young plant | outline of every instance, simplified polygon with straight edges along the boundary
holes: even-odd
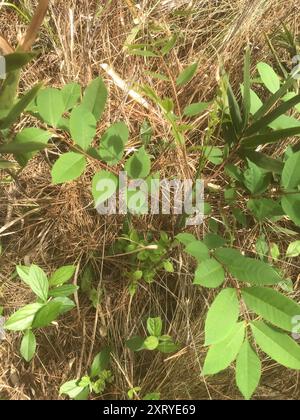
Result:
[[[113,378],[111,371],[108,369],[110,361],[110,350],[107,347],[95,356],[88,375],[84,376],[80,379],[69,381],[65,383],[61,386],[59,391],[60,395],[67,395],[70,399],[75,400],[87,400],[90,394],[94,393],[97,395],[101,395],[105,390],[106,386],[112,382]]]
[[[75,270],[75,266],[65,266],[55,271],[53,275],[48,279],[44,271],[36,265],[29,266],[17,266],[17,273],[24,283],[30,287],[32,291],[38,298],[35,302],[25,306],[20,309],[8,318],[4,325],[5,329],[11,331],[19,331],[23,332],[23,338],[21,343],[20,352],[23,358],[29,363],[34,356],[36,349],[36,339],[34,331],[48,326],[60,316],[73,309],[75,306],[74,302],[68,297],[76,292],[78,288],[71,284],[66,284],[72,277]]]
[[[223,245],[227,243],[220,237],[215,236],[214,239],[199,241],[190,234],[179,234],[176,239],[185,246],[185,252],[193,257],[196,261],[197,267],[194,279],[195,285],[211,289],[223,288],[218,292],[208,311],[205,324],[205,345],[208,349],[202,372],[203,376],[214,375],[227,368],[236,360],[236,383],[241,392],[246,399],[250,399],[259,384],[261,376],[261,362],[256,347],[278,363],[290,369],[300,370],[300,347],[290,335],[299,331],[298,321],[300,313],[300,305],[279,291],[275,290],[276,286],[282,285],[284,281],[276,268],[261,260],[242,255],[240,251]]]
[[[115,247],[115,253],[123,253],[129,257],[129,261],[131,268],[124,274],[129,281],[129,291],[132,297],[136,294],[139,282],[143,280],[149,284],[153,283],[158,272],[162,270],[170,273],[174,272],[173,264],[169,258],[168,253],[171,246],[171,240],[165,232],[160,232],[160,238],[157,242],[149,232],[146,239],[135,230],[133,228],[128,235],[123,235],[122,239],[119,240]]]
[[[162,335],[162,326],[163,328],[161,317],[155,318],[148,318],[147,323],[147,330],[150,335],[145,338],[139,336],[135,336],[127,340],[126,344],[129,349],[136,352],[144,350],[152,351],[156,350],[162,353],[171,353],[176,352],[180,347],[176,344],[175,344],[171,336],[167,335]]]

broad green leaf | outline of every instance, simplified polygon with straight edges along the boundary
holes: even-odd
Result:
[[[223,161],[223,152],[220,148],[212,146],[205,146],[204,148],[203,146],[203,151],[206,158],[212,163],[216,165],[220,165]]]
[[[30,279],[29,275],[30,267],[28,266],[17,266],[16,269],[17,273],[23,282],[29,286],[30,284]]]
[[[260,360],[256,353],[253,349],[248,340],[246,339],[241,348],[239,353],[237,357],[236,366],[236,382],[239,389],[242,394],[246,400],[250,400],[252,396],[259,384],[261,376],[262,369]]]
[[[7,154],[29,153],[33,152],[40,151],[46,148],[46,144],[42,143],[30,142],[22,143],[22,144],[12,141],[12,142],[1,145],[0,146],[0,153]]]
[[[267,173],[261,169],[255,164],[248,160],[248,168],[244,173],[244,183],[247,189],[253,194],[261,194],[265,192],[271,182],[271,174]]]
[[[45,273],[41,268],[36,265],[32,264],[30,268],[28,276],[29,280],[28,283],[33,292],[43,301],[47,301],[48,296],[48,292],[49,286],[47,277]]]
[[[51,173],[52,177],[52,182],[54,185],[59,184],[66,182],[72,181],[80,177],[83,173],[86,167],[86,160],[84,156],[78,153],[69,152],[60,156],[53,166]]]
[[[289,244],[286,254],[287,257],[290,258],[298,257],[300,254],[300,239]]]
[[[157,318],[148,318],[147,323],[147,329],[149,334],[153,336],[158,337],[161,335],[162,331],[162,321],[160,317],[155,317]]]
[[[284,167],[282,174],[282,184],[286,190],[295,189],[300,185],[300,152],[295,153],[291,155],[288,159],[285,164]]]
[[[129,132],[128,128],[124,122],[118,122],[111,125],[100,140],[99,154],[102,159],[110,165],[114,165],[118,163],[122,159],[124,152],[125,146],[128,141],[129,136]]]
[[[61,90],[64,103],[65,110],[67,110],[67,111],[71,109],[76,105],[77,105],[81,97],[81,87],[79,84],[75,83],[70,83],[63,86],[62,90]]]
[[[60,305],[59,315],[65,314],[66,313],[72,310],[75,306],[74,302],[70,299],[68,297],[60,296],[61,297],[56,297],[50,302],[56,302],[60,304],[61,306]]]
[[[108,171],[102,170],[96,174],[93,178],[92,185],[92,193],[94,200],[96,208],[102,203],[109,199],[112,195],[116,193],[118,185],[118,179],[115,175]]]
[[[143,349],[144,349],[144,340],[142,337],[138,336],[135,336],[130,339],[126,341],[126,344],[129,349],[133,351],[139,351]]]
[[[190,244],[190,243],[195,241],[196,239],[194,235],[189,233],[181,233],[177,235],[176,238],[179,242],[186,246]]]
[[[225,275],[224,270],[222,266],[219,262],[212,258],[211,259],[207,259],[200,263],[196,269],[195,276],[193,284],[198,285],[209,288],[217,288],[223,283],[225,279]]]
[[[16,312],[10,317],[9,318],[4,325],[4,328],[8,330],[15,331],[24,331],[30,328],[34,319],[35,315],[40,309],[43,305],[38,303],[36,303],[25,306]]]
[[[69,265],[61,267],[53,273],[49,280],[49,286],[51,287],[56,286],[60,286],[64,284],[70,280],[73,276],[75,272],[76,267],[73,265]]]
[[[78,400],[85,400],[88,398],[89,392],[89,387],[82,387],[78,385],[79,380],[73,380],[65,383],[60,387],[59,394],[62,395],[64,394],[69,396],[71,399]]]
[[[57,319],[61,312],[62,303],[61,302],[52,300],[46,304],[37,312],[33,321],[32,326],[34,328],[42,328],[52,324],[50,323]]]
[[[150,174],[151,166],[151,160],[144,147],[141,147],[138,151],[134,153],[134,155],[129,158],[125,165],[125,169],[129,177],[133,179],[140,179],[145,178]]]
[[[21,343],[20,350],[20,352],[22,356],[27,362],[31,361],[35,353],[36,349],[36,340],[35,336],[31,330],[27,330],[25,333]]]
[[[32,144],[37,143],[38,147],[38,150],[26,153],[14,153],[17,161],[22,166],[26,166],[27,162],[36,155],[37,151],[39,150],[42,145],[46,146],[49,140],[52,136],[50,132],[34,127],[28,127],[18,132],[13,142],[17,146],[18,144],[21,150],[22,146],[30,143]]]
[[[49,296],[52,297],[67,297],[75,293],[75,292],[80,288],[74,285],[69,284],[67,285],[60,286],[50,290],[49,292]]]
[[[260,287],[254,287],[250,288],[242,289],[242,296],[248,308],[274,325],[287,331],[292,331],[294,326],[292,322],[293,318],[300,314],[300,305],[278,292],[272,289]]]
[[[183,114],[188,117],[192,117],[198,115],[203,112],[209,107],[210,103],[208,102],[199,102],[197,103],[193,103],[184,108]]]
[[[268,90],[272,93],[274,93],[278,91],[280,87],[280,79],[271,66],[266,63],[262,62],[261,62],[257,64],[257,68],[261,78],[264,84]]]
[[[205,361],[202,373],[204,375],[213,375],[227,368],[236,358],[240,350],[244,340],[245,334],[245,325],[243,322],[235,325],[230,335],[227,336],[225,340],[217,344],[212,345],[208,351]]]
[[[157,350],[161,352],[161,353],[168,354],[178,351],[179,347],[179,346],[172,341],[172,339],[168,339],[170,340],[167,340],[160,342],[157,348]]]
[[[284,195],[281,201],[282,207],[285,212],[290,218],[297,226],[300,226],[300,214],[299,210],[300,206],[300,191],[293,193]]]
[[[263,219],[267,218],[269,219],[275,217],[280,217],[284,215],[284,213],[280,204],[280,203],[274,200],[265,198],[262,198],[258,199],[250,199],[247,204],[248,209],[250,210],[259,221],[263,221]]]
[[[220,248],[215,251],[215,255],[219,262],[225,265],[225,267],[230,273],[233,276],[238,280],[241,281],[256,285],[269,285],[281,283],[282,279],[281,277],[276,270],[266,263],[252,258],[245,257],[237,251],[233,249],[227,248]]]
[[[226,288],[219,293],[210,307],[205,322],[205,345],[207,346],[221,342],[227,338],[236,326],[239,315],[239,302],[237,296],[236,290],[231,288]]]
[[[247,149],[245,150],[241,149],[240,151],[240,155],[244,158],[248,159],[259,167],[269,172],[272,172],[276,174],[281,174],[283,170],[284,166],[284,163],[279,160],[271,158],[262,153],[255,151]]]
[[[157,337],[153,336],[148,336],[144,341],[144,348],[151,351],[157,349],[158,345],[159,345],[159,341]]]
[[[98,353],[95,357],[92,363],[92,365],[90,371],[90,376],[92,379],[100,375],[102,371],[107,369],[109,365],[110,359],[110,350],[109,348],[105,348],[105,349]]]
[[[177,86],[182,86],[186,84],[191,81],[197,71],[198,67],[198,63],[193,63],[193,64],[189,66],[182,71],[178,77],[176,81]]]
[[[96,121],[99,121],[103,113],[107,99],[108,93],[106,87],[104,83],[100,77],[98,77],[89,84],[85,91],[83,96],[82,105],[94,115]]]
[[[251,327],[256,342],[263,352],[265,353],[278,363],[288,368],[293,369],[300,370],[300,347],[289,335],[278,330],[270,327],[262,321],[256,321],[251,323]]]
[[[194,242],[189,243],[185,249],[185,252],[194,257],[199,262],[201,262],[210,258],[209,251],[208,247],[204,244],[204,242],[197,240],[192,241]]]
[[[204,238],[203,241],[206,246],[210,249],[215,249],[221,247],[222,247],[226,244],[226,240],[220,236],[216,234],[212,233],[208,233]]]
[[[61,118],[61,117],[65,110],[65,106],[62,93],[60,90],[53,88],[48,88],[43,90],[38,94],[37,101],[38,112],[42,119],[52,127],[56,127]]]
[[[81,147],[85,151],[89,148],[96,134],[96,120],[93,114],[87,109],[82,105],[80,105],[72,110],[70,117],[70,130],[71,136],[74,142]]]

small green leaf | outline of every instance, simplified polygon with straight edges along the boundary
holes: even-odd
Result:
[[[56,127],[60,120],[63,113],[64,113],[65,107],[62,92],[57,89],[53,88],[48,88],[43,90],[38,94],[37,101],[38,112],[42,119],[52,127]]]
[[[156,317],[158,318],[148,318],[147,323],[147,329],[149,334],[153,336],[158,337],[161,335],[162,331],[162,321],[160,317]]]
[[[114,165],[118,163],[122,159],[124,152],[125,146],[128,141],[129,136],[129,132],[128,128],[124,122],[118,122],[111,125],[105,133],[101,139],[100,143],[99,154],[102,159],[110,165]]]
[[[200,263],[195,273],[195,276],[193,284],[198,285],[209,288],[216,288],[220,286],[224,282],[225,278],[225,274],[224,270],[222,266],[219,262],[212,258],[213,259],[207,259]]]
[[[157,337],[153,336],[148,336],[144,341],[144,348],[151,351],[156,350],[159,344],[159,341]]]
[[[63,86],[62,90],[61,90],[64,103],[65,110],[69,110],[73,108],[79,102],[81,95],[81,87],[79,84],[75,83],[70,83]]]
[[[126,344],[129,349],[133,351],[139,351],[143,349],[144,349],[144,340],[142,337],[138,336],[135,336],[130,339],[126,341]]]
[[[103,170],[96,174],[93,178],[92,185],[92,193],[94,200],[96,208],[102,203],[109,199],[117,191],[118,183],[118,178],[113,174],[107,171]]]
[[[84,156],[78,153],[69,152],[60,156],[58,160],[55,163],[53,167],[51,172],[52,178],[52,182],[54,185],[75,180],[81,176],[85,170],[87,162]]]
[[[72,110],[70,117],[70,130],[71,136],[75,143],[80,146],[83,150],[87,150],[91,144],[96,134],[96,120],[93,114],[87,109],[82,105],[80,105]]]
[[[46,302],[48,297],[48,292],[49,286],[47,277],[45,273],[41,268],[36,265],[32,264],[30,268],[28,276],[29,281],[28,282],[29,285],[33,292],[44,302]]]
[[[36,340],[35,336],[31,330],[27,330],[25,333],[21,343],[20,350],[20,352],[22,356],[27,362],[31,361],[35,353],[36,349]]]
[[[212,163],[216,165],[220,165],[223,161],[223,152],[220,148],[212,146],[205,146],[204,148],[203,146],[203,151],[206,158]]]
[[[82,387],[78,385],[79,380],[73,380],[65,383],[61,386],[59,391],[60,395],[64,394],[69,396],[69,398],[76,400],[85,400],[88,398],[89,392],[89,387]]]
[[[197,103],[193,103],[184,108],[183,114],[188,117],[192,117],[200,114],[205,111],[209,107],[210,103],[208,102],[199,102]]]
[[[268,90],[272,93],[273,93],[277,92],[280,88],[280,79],[271,66],[266,63],[262,62],[261,62],[257,64],[257,68],[261,78],[264,84]]]
[[[150,174],[151,166],[151,160],[144,147],[143,147],[138,150],[138,151],[134,153],[134,155],[130,157],[128,161],[126,162],[125,169],[129,177],[133,179],[140,179],[145,178]]]
[[[252,396],[259,384],[261,376],[261,363],[259,358],[247,339],[246,339],[241,348],[239,353],[237,357],[236,366],[236,382],[239,389],[246,400],[250,400]]]
[[[194,257],[198,262],[202,262],[202,261],[210,258],[209,251],[207,247],[202,241],[194,240],[193,242],[189,243],[185,249],[185,252]]]
[[[38,303],[34,303],[34,304],[27,305],[22,308],[13,314],[6,322],[4,326],[5,329],[13,331],[22,331],[26,330],[30,328],[34,319],[35,315],[43,305]]]
[[[245,325],[243,322],[235,325],[235,326],[230,335],[227,336],[225,340],[221,342],[210,347],[207,354],[204,365],[202,373],[204,375],[213,375],[227,368],[236,358],[240,350],[244,340],[245,334]]]
[[[293,369],[300,370],[300,346],[291,338],[287,334],[275,329],[270,327],[262,321],[256,321],[251,323],[251,328],[255,339],[258,345],[264,353],[265,353],[278,363],[288,368]]]
[[[157,350],[161,352],[161,353],[168,354],[178,351],[179,347],[177,344],[175,344],[171,339],[169,340],[168,340],[160,342],[157,348]]]
[[[92,379],[100,375],[102,371],[106,370],[108,368],[110,360],[110,350],[109,348],[105,348],[105,349],[98,353],[95,357],[92,364],[90,371],[90,376]]]
[[[250,288],[242,289],[242,296],[248,308],[274,325],[284,330],[292,332],[294,327],[292,322],[294,318],[300,314],[300,305],[278,292],[272,289],[260,287],[254,287]]]
[[[189,66],[182,71],[178,77],[176,81],[177,86],[182,86],[186,84],[190,81],[191,81],[195,74],[198,68],[198,63],[193,63],[193,64]]]
[[[248,161],[248,168],[244,173],[244,183],[247,189],[253,194],[260,194],[264,193],[270,184],[271,182],[271,174],[267,173],[260,168],[255,164],[249,160]]]
[[[73,294],[79,289],[77,286],[73,285],[62,285],[64,286],[55,287],[55,288],[50,290],[49,293],[49,297],[67,297]]]
[[[15,155],[16,159],[21,166],[26,166],[27,162],[36,155],[37,151],[41,150],[42,145],[46,146],[49,140],[53,136],[50,132],[34,127],[28,127],[18,132],[13,142],[15,145],[19,145],[20,149],[20,153],[16,152]],[[38,147],[36,151],[25,153],[21,153],[22,145],[29,143],[33,144],[36,143]]]
[[[192,242],[196,241],[196,240],[195,236],[189,233],[181,233],[177,235],[176,238],[179,242],[186,246],[190,244]]]
[[[291,155],[288,159],[285,164],[282,174],[282,184],[286,190],[289,190],[297,188],[300,184],[300,151]]]
[[[33,328],[42,328],[52,324],[50,323],[57,319],[61,312],[62,303],[58,301],[52,300],[43,306],[36,314],[33,322],[32,325]]]
[[[238,320],[239,314],[239,302],[237,296],[236,290],[231,288],[227,288],[222,290],[215,299],[208,311],[205,324],[205,345],[207,346],[212,344],[216,344],[223,341],[230,335],[232,331],[236,326]]]
[[[286,254],[287,257],[290,258],[294,258],[299,256],[300,254],[300,239],[289,244]]]
[[[82,102],[82,105],[94,115],[96,121],[99,121],[103,113],[107,99],[108,93],[105,85],[102,79],[98,77],[89,84],[85,91]]]
[[[67,265],[69,266],[65,266],[61,267],[53,273],[49,280],[49,286],[51,287],[56,286],[60,286],[68,282],[73,276],[75,272],[76,267],[73,265]]]
[[[300,214],[299,210],[300,206],[300,191],[292,194],[288,194],[283,196],[281,201],[282,207],[285,212],[290,218],[297,226],[300,226]]]

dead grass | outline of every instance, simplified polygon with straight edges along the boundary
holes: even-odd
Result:
[[[0,397],[6,399],[57,399],[59,384],[84,373],[92,356],[108,341],[113,349],[113,369],[115,380],[102,398],[123,399],[131,386],[142,386],[142,395],[152,391],[160,391],[163,399],[233,399],[240,398],[234,383],[233,370],[206,381],[200,375],[205,350],[203,346],[203,320],[212,294],[191,286],[191,262],[178,252],[173,257],[178,270],[172,275],[162,274],[151,287],[142,286],[136,298],[131,301],[123,275],[127,260],[109,258],[109,247],[122,232],[123,217],[100,217],[92,207],[90,191],[90,178],[97,168],[93,162],[80,181],[62,186],[52,186],[50,179],[50,164],[54,157],[50,154],[33,159],[22,175],[19,182],[10,187],[1,182],[0,221],[7,228],[0,234],[4,251],[1,257],[0,290],[0,304],[5,307],[6,314],[31,300],[28,290],[11,276],[16,263],[35,262],[49,272],[66,263],[76,263],[81,271],[89,261],[95,269],[95,283],[104,293],[96,314],[84,296],[80,296],[77,309],[54,326],[38,333],[38,355],[30,366],[21,360],[18,354],[20,336],[10,333],[0,347]],[[101,74],[109,88],[110,100],[103,120],[98,128],[100,134],[112,121],[123,120],[128,124],[131,134],[129,148],[139,143],[139,127],[145,118],[149,119],[154,129],[153,147],[162,150],[162,142],[170,140],[170,132],[155,113],[147,112],[113,84],[111,79],[100,69],[100,63],[107,63],[125,80],[139,84],[148,83],[162,96],[172,96],[181,107],[198,100],[210,100],[214,95],[217,84],[219,57],[223,61],[237,87],[241,79],[241,64],[246,43],[251,42],[255,62],[270,55],[263,36],[276,30],[283,20],[299,31],[299,5],[297,0],[248,0],[140,1],[140,9],[135,8],[134,2],[117,0],[104,2],[81,0],[60,0],[53,3],[36,47],[42,51],[40,58],[25,71],[22,88],[30,86],[37,80],[44,80],[46,84],[57,86],[70,81],[78,81],[85,85],[95,76]],[[147,353],[134,355],[125,349],[124,342],[130,335],[142,332],[148,315],[162,317],[167,329],[183,347],[181,351],[167,359]],[[178,45],[168,61],[129,56],[122,49],[138,15],[142,21],[142,39],[149,39],[149,28],[154,24],[161,26],[160,34],[180,33]],[[265,362],[263,382],[256,397],[262,399],[299,399],[298,375]],[[184,66],[196,60],[200,60],[200,69],[194,81],[175,96],[167,83],[153,80],[145,74],[145,70],[163,71],[167,68],[174,80]],[[185,162],[171,147],[154,164],[163,174],[176,175],[179,167],[194,172],[197,162],[195,154],[188,154]],[[0,6],[0,19],[1,31],[14,46],[27,24],[14,10]],[[161,217],[148,217],[134,222],[141,231],[162,229],[173,235],[175,228],[175,220]],[[236,232],[236,246],[252,252],[260,230],[254,226],[247,232]],[[195,125],[199,138],[186,140],[200,143],[204,136],[208,116],[197,119]],[[285,273],[295,279],[298,275],[299,264],[284,260],[281,266]],[[224,186],[222,176],[214,177],[214,167],[207,167],[205,173],[215,184]],[[274,238],[284,250],[289,240],[288,235],[275,233]],[[35,1],[22,1],[26,13],[32,13]],[[194,232],[201,238],[206,228],[206,224]],[[224,204],[216,199],[216,209]],[[184,17],[179,11],[189,12]]]

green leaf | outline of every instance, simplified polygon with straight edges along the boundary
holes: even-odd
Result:
[[[36,155],[36,154],[41,148],[44,144],[44,149],[52,135],[50,132],[34,127],[28,127],[18,132],[13,142],[17,147],[18,145],[21,150],[23,145],[25,145],[29,143],[33,145],[35,142],[37,145],[37,151],[32,150],[34,151],[26,153],[15,152],[14,154],[18,163],[22,166],[26,166],[27,162]]]
[[[55,320],[57,319],[61,312],[62,303],[58,301],[52,300],[43,306],[36,314],[33,322],[32,325],[33,328],[41,328],[45,327],[49,325]]]
[[[186,84],[190,81],[191,81],[195,74],[198,68],[198,63],[193,63],[193,64],[189,66],[182,71],[178,77],[176,81],[177,86],[182,86]]]
[[[244,173],[244,183],[247,189],[253,194],[261,194],[265,192],[271,182],[271,174],[267,173],[261,169],[256,165],[249,160],[248,161],[248,168]]]
[[[135,336],[130,339],[126,341],[126,344],[129,349],[136,352],[137,351],[143,350],[144,346],[144,340],[142,337],[138,336]]]
[[[79,84],[75,83],[70,83],[63,86],[62,91],[61,89],[64,105],[64,107],[67,111],[71,109],[76,105],[77,105],[81,97],[81,87]]]
[[[113,174],[107,171],[103,170],[96,174],[93,178],[92,185],[92,193],[94,200],[96,208],[102,203],[109,199],[117,191],[118,183],[118,178]]]
[[[69,265],[61,267],[53,273],[49,280],[49,286],[51,287],[56,286],[60,286],[68,282],[73,276],[75,272],[76,267],[73,265]]]
[[[290,258],[298,257],[300,254],[300,239],[289,244],[286,254],[287,257]]]
[[[30,267],[28,266],[17,266],[16,269],[17,273],[23,282],[29,286],[30,284],[30,279],[29,275]]]
[[[256,321],[251,323],[251,328],[255,339],[258,345],[264,353],[265,353],[278,363],[288,368],[293,369],[300,370],[300,346],[291,338],[287,334],[275,329],[270,327],[262,321]]]
[[[208,110],[207,109],[211,103],[209,102],[200,102],[196,103],[193,103],[184,108],[183,114],[188,117],[192,117],[198,115],[206,110]]]
[[[221,342],[210,347],[207,354],[204,365],[202,373],[204,375],[213,375],[227,368],[236,358],[240,350],[244,340],[245,334],[245,325],[243,322],[235,325],[230,335],[227,336],[225,340]]]
[[[64,113],[65,107],[62,92],[57,89],[53,88],[48,88],[43,90],[38,94],[37,101],[38,112],[42,119],[52,127],[56,127],[60,120],[63,113]]]
[[[216,165],[220,165],[223,161],[223,152],[220,148],[212,146],[205,146],[204,148],[203,146],[203,151],[206,158],[212,163]]]
[[[28,142],[25,143],[20,145],[20,144],[13,141],[13,142],[8,143],[6,144],[0,145],[0,153],[7,154],[29,153],[38,151],[42,150],[46,148],[46,144],[42,143]]]
[[[105,106],[107,100],[108,94],[106,87],[102,79],[98,77],[89,84],[85,91],[82,102],[82,105],[94,115],[96,121],[99,121],[103,113]]]
[[[16,164],[13,162],[12,162],[5,160],[0,159],[0,169],[11,169],[15,168]]]
[[[231,288],[227,288],[222,290],[215,299],[208,311],[205,324],[205,345],[207,346],[221,342],[229,336],[236,326],[239,315],[239,302],[237,296],[236,290]]]
[[[259,167],[269,172],[272,172],[276,174],[281,174],[285,165],[279,160],[271,158],[262,153],[255,151],[247,149],[243,150],[242,148],[240,151],[240,155],[244,158],[248,159],[254,163]]]
[[[52,182],[54,185],[75,180],[81,176],[85,170],[87,162],[84,156],[78,153],[69,152],[60,156],[53,166],[51,173],[52,177]]]
[[[125,169],[129,177],[133,179],[140,179],[145,178],[150,174],[151,166],[151,160],[144,147],[141,147],[138,151],[134,153],[134,155],[129,158],[125,165]]]
[[[237,357],[236,366],[236,382],[239,389],[242,394],[246,400],[250,400],[252,396],[259,384],[261,376],[261,363],[259,358],[247,339],[246,339],[241,348],[239,353]]]
[[[82,105],[80,105],[72,110],[70,117],[70,130],[71,136],[75,143],[80,146],[83,150],[87,150],[91,144],[96,134],[96,120],[93,114],[87,109]]]
[[[78,385],[78,380],[73,380],[65,383],[60,387],[59,394],[62,395],[64,394],[69,396],[71,399],[78,400],[85,400],[88,398],[89,392],[89,387],[82,387]]]
[[[26,330],[30,328],[34,319],[35,315],[38,311],[43,305],[38,303],[34,303],[34,304],[27,305],[22,308],[16,312],[5,322],[4,327],[5,329],[13,331],[22,331]]]
[[[300,127],[294,127],[292,128],[284,129],[262,134],[252,136],[243,138],[241,142],[241,146],[247,149],[254,149],[261,145],[269,144],[270,143],[274,143],[280,140],[283,140],[289,137],[292,137],[300,134]]]
[[[31,330],[27,330],[25,333],[21,343],[20,350],[20,352],[23,358],[28,362],[30,362],[34,356],[36,349],[36,340],[35,336]]]
[[[151,351],[156,350],[159,344],[159,341],[157,337],[153,336],[148,336],[144,341],[144,348]]]
[[[215,249],[221,247],[222,247],[226,244],[226,240],[220,236],[216,234],[212,233],[207,233],[203,240],[203,241],[206,246],[210,249]]]
[[[160,342],[157,348],[157,350],[161,352],[161,353],[168,354],[178,351],[179,347],[177,344],[175,344],[171,339],[169,340],[168,340]]]
[[[34,52],[26,52],[28,53],[20,52],[16,52],[9,54],[5,55],[6,73],[7,74],[14,71],[22,68],[34,58],[36,57],[36,53]]]
[[[114,165],[118,163],[122,159],[124,152],[125,146],[128,141],[129,136],[129,132],[128,128],[124,122],[118,122],[111,125],[105,133],[101,139],[100,144],[99,153],[101,158],[110,165]]]
[[[280,217],[284,215],[282,208],[279,202],[269,199],[263,198],[259,198],[261,199],[250,199],[247,204],[248,209],[250,210],[259,221],[261,221],[266,218],[271,219],[269,218],[276,217]]]
[[[175,238],[181,243],[186,246],[190,244],[190,243],[195,241],[196,240],[195,236],[189,233],[179,233]]]
[[[109,348],[105,348],[105,349],[98,353],[95,357],[92,364],[90,371],[90,376],[92,379],[100,375],[102,371],[107,369],[109,365],[110,359],[110,350]]]
[[[157,318],[148,318],[147,323],[147,329],[149,334],[153,336],[158,337],[161,335],[162,331],[162,321],[160,317],[155,317]]]
[[[227,94],[231,118],[235,131],[236,135],[240,133],[243,127],[243,124],[240,110],[239,105],[230,85],[229,86],[227,90]]]
[[[282,174],[282,184],[286,190],[295,189],[300,185],[300,151],[298,152],[293,154],[289,157],[284,166],[284,168]]]
[[[262,261],[242,256],[238,251],[228,248],[220,248],[215,251],[215,255],[219,262],[225,265],[225,267],[230,273],[233,276],[238,280],[241,281],[256,285],[269,285],[281,283],[282,279],[275,269],[270,266]]]
[[[29,281],[28,282],[29,285],[32,290],[43,302],[47,301],[48,296],[48,292],[49,286],[47,277],[45,273],[41,268],[36,265],[32,264],[30,268],[28,276]]]
[[[160,393],[155,393],[155,392],[153,393],[149,393],[144,396],[143,400],[160,400]]]
[[[285,212],[290,218],[297,226],[300,226],[300,214],[299,210],[300,206],[300,191],[298,192],[293,193],[295,194],[288,194],[283,196],[281,201],[282,207]]]
[[[222,266],[219,262],[212,258],[213,259],[207,259],[199,264],[195,273],[195,276],[193,284],[198,285],[209,288],[217,288],[223,283],[225,279],[225,275],[224,270]]]
[[[73,294],[79,289],[77,286],[73,285],[63,285],[50,290],[49,292],[49,296],[52,297],[65,297],[69,296]]]
[[[194,257],[199,262],[201,262],[210,258],[209,251],[208,247],[204,244],[204,242],[197,240],[192,241],[194,242],[189,243],[185,249],[185,252]]]
[[[243,96],[244,118],[244,127],[246,127],[248,123],[251,109],[251,94],[250,89],[251,85],[250,76],[251,78],[250,72],[251,62],[250,49],[251,48],[247,47],[245,55],[244,64],[244,71],[243,92]]]
[[[273,68],[266,63],[262,62],[261,62],[257,64],[257,68],[261,78],[264,84],[268,90],[272,93],[273,93],[277,92],[280,88],[280,80],[278,76],[273,69]]]
[[[254,287],[250,288],[242,289],[242,296],[248,308],[274,325],[287,331],[292,331],[294,327],[292,322],[293,318],[300,314],[300,305],[278,292],[272,289],[259,287]]]
[[[70,311],[75,307],[75,305],[73,301],[67,297],[60,296],[53,299],[52,302],[56,302],[60,304],[61,305],[59,313],[61,315]]]
[[[37,84],[23,96],[21,98],[12,108],[4,119],[0,121],[0,129],[6,129],[10,127],[13,123],[15,123],[24,111],[25,109],[32,101],[36,96],[42,85],[41,84]]]

